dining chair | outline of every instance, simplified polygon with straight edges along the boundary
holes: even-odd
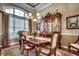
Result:
[[[53,33],[53,36],[52,36],[50,45],[46,47],[41,47],[40,50],[40,54],[44,54],[45,55],[50,56],[54,54],[55,57],[56,55],[56,51],[58,44],[58,42],[60,34],[57,32]]]
[[[0,51],[2,49],[2,45],[0,45]]]
[[[19,45],[20,45],[20,49],[21,49],[21,37],[23,33],[23,35],[26,35],[26,36],[28,35],[28,32],[22,32],[21,34],[19,34]],[[25,44],[26,42],[24,42]],[[26,40],[25,40],[26,41]]]
[[[69,48],[73,48],[75,50],[76,48],[78,56],[79,54],[79,35],[78,38],[74,43],[69,43],[68,48],[69,53],[71,49]]]
[[[29,36],[28,34],[30,33],[27,32],[22,32],[19,36],[19,40],[20,50],[21,48],[21,36],[24,35],[26,36],[26,38],[27,40],[27,36]],[[27,42],[28,45],[33,46],[33,45]],[[26,44],[26,40],[24,40],[23,39],[24,43],[25,44]]]
[[[42,33],[41,37],[46,37],[46,32],[42,32]]]
[[[27,39],[25,35],[21,34],[21,54],[23,54],[25,50],[27,50],[27,54],[28,56],[28,52],[33,49],[34,49],[34,47],[27,44],[26,38]],[[26,44],[24,43],[26,40]]]

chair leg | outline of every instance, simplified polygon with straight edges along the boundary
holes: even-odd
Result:
[[[20,51],[21,49],[21,44],[19,49]]]
[[[54,56],[56,56],[56,49],[54,52]]]
[[[20,46],[19,50],[21,50],[21,41],[19,39],[19,44]]]
[[[70,52],[70,44],[68,47],[68,51]]]
[[[29,51],[27,49],[27,56],[29,56]]]
[[[23,56],[24,50],[24,48],[21,53]]]
[[[78,56],[79,54],[79,49],[78,51]]]

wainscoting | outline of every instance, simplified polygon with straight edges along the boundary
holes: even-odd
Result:
[[[61,40],[61,45],[68,46],[68,43],[72,43],[76,41],[78,39],[78,35],[62,35]]]
[[[2,45],[2,35],[0,35],[0,45]]]

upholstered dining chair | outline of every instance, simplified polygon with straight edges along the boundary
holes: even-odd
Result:
[[[52,36],[50,45],[46,47],[41,47],[40,50],[40,54],[44,54],[45,55],[50,56],[54,54],[54,57],[56,55],[56,51],[58,44],[58,42],[60,34],[57,32],[53,33],[53,36]]]
[[[42,37],[46,37],[46,32],[42,32]]]
[[[78,38],[74,43],[69,43],[68,47],[69,53],[71,49],[69,48],[73,48],[75,50],[76,48],[78,56],[79,54],[79,35]]]
[[[28,32],[22,32],[19,36],[19,40],[20,50],[21,48],[21,36],[24,35],[26,36],[26,38],[27,40],[27,37],[29,34]],[[33,46],[33,45],[27,42],[28,45]],[[24,44],[26,44],[26,40],[23,40],[24,42]]]
[[[21,48],[21,38],[22,34],[27,36],[28,34],[28,32],[21,32],[23,33],[19,34],[19,40],[20,50]],[[24,43],[26,43],[25,41]]]
[[[26,51],[27,49],[27,54],[28,56],[28,52],[33,49],[34,49],[34,47],[27,44],[26,37],[25,35],[21,34],[21,54],[23,54],[25,49]],[[24,43],[26,40],[26,44]]]

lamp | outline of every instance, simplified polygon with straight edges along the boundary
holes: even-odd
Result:
[[[32,16],[32,13],[29,13],[29,16]]]
[[[37,13],[37,17],[41,16],[39,15],[41,14]]]
[[[34,20],[32,21],[37,21],[37,19],[40,19],[40,13],[36,13],[35,18],[32,13],[29,13],[28,16],[26,14],[27,18]]]
[[[33,21],[37,21],[37,19],[33,19]]]

